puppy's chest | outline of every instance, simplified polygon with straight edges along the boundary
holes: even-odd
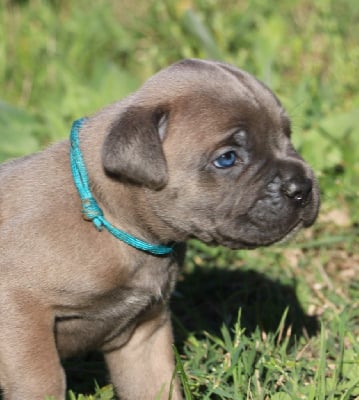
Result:
[[[129,281],[118,285],[106,291],[82,298],[80,302],[76,305],[60,307],[57,313],[55,330],[57,346],[62,357],[68,357],[80,352],[107,347],[111,347],[111,342],[114,338],[120,343],[125,343],[138,323],[143,320],[155,317],[163,310],[173,289],[177,273],[177,265],[171,262],[160,265],[151,265],[145,266],[138,270]]]

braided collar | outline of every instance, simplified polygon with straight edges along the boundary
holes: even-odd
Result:
[[[83,125],[85,118],[82,118],[73,122],[70,137],[70,157],[72,176],[82,203],[82,211],[84,219],[92,221],[93,224],[98,231],[105,229],[118,239],[137,249],[156,255],[165,255],[170,253],[173,249],[172,247],[148,243],[138,238],[115,227],[109,222],[105,218],[101,209],[92,194],[90,188],[88,175],[82,154],[80,149],[79,136],[78,134]]]

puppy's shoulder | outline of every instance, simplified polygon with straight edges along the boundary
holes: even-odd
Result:
[[[44,199],[51,197],[55,197],[56,193],[60,193],[63,188],[70,185],[71,179],[68,152],[68,143],[64,142],[60,142],[40,152],[16,159],[8,161],[0,165],[0,224],[15,214],[18,215],[30,208],[34,208],[34,204],[45,206]]]

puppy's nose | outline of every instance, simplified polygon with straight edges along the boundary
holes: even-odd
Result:
[[[291,180],[284,181],[281,188],[285,195],[298,205],[301,206],[305,206],[308,200],[311,193],[313,184],[311,179],[307,178],[292,178]]]

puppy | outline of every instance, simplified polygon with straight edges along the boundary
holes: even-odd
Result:
[[[289,119],[279,101],[268,88],[247,73],[224,63],[190,59],[181,61],[153,76],[136,93],[73,125],[72,145],[66,140],[56,144],[42,152],[3,164],[0,168],[0,378],[4,400],[43,400],[46,395],[61,400],[65,399],[65,378],[60,359],[93,349],[103,351],[112,381],[122,400],[138,400],[167,399],[174,368],[171,346],[172,340],[168,301],[176,280],[179,255],[171,249],[190,238],[197,238],[208,244],[220,244],[235,249],[249,249],[281,241],[299,228],[310,226],[316,218],[319,205],[318,185],[312,171],[294,149],[290,141],[291,131]],[[181,400],[180,386],[175,381],[172,399]]]

